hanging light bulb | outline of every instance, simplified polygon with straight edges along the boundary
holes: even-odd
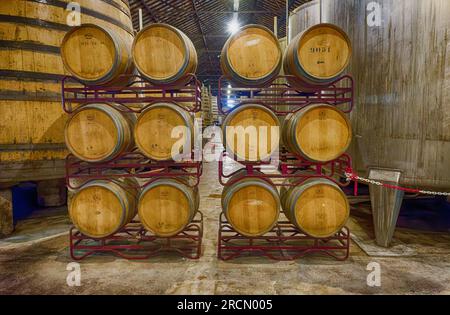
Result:
[[[239,29],[240,27],[239,23],[237,19],[234,19],[230,21],[228,25],[228,31],[232,34],[236,33]]]

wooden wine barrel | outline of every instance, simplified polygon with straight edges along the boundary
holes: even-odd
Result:
[[[282,64],[282,51],[278,39],[270,30],[263,26],[259,25],[246,25],[228,39],[222,50],[221,57],[221,64],[222,72],[232,81],[242,86],[263,86],[269,84],[279,74]]]
[[[80,159],[89,162],[98,162],[107,161],[113,159],[125,151],[133,148],[134,144],[132,132],[135,119],[134,114],[124,114],[114,107],[106,104],[90,104],[80,108],[71,116],[66,125],[65,134],[66,144],[71,153]]]
[[[330,180],[322,178],[311,178],[299,185],[290,188],[282,187],[280,192],[283,211],[292,224],[308,235],[319,238],[325,238],[333,236],[342,229],[348,219],[350,211],[350,207],[346,196],[339,186]]]
[[[313,26],[301,33],[292,40],[289,45],[284,56],[284,68],[285,74],[295,76],[295,79],[289,79],[289,82],[294,85],[319,85],[326,84],[333,81],[339,77],[348,65],[350,61],[352,53],[352,47],[350,39],[344,31],[335,25],[323,23]]]
[[[283,144],[292,152],[314,162],[325,162],[333,160],[341,156],[348,148],[352,139],[352,133],[351,124],[349,120],[343,112],[333,106],[321,104],[306,107],[295,113],[288,115],[283,125],[282,134]]]
[[[134,134],[136,144],[142,153],[154,160],[164,161],[173,159],[172,150],[177,154],[181,153],[184,145],[190,153],[193,147],[194,127],[193,119],[189,113],[179,106],[169,103],[156,103],[145,110],[140,114],[135,125]],[[171,133],[176,132],[175,127],[184,127],[184,133],[181,129],[179,133],[174,133],[174,138]],[[173,146],[179,144],[175,147]]]
[[[130,36],[123,37],[111,30],[92,24],[85,24],[74,28],[67,33],[64,38],[61,45],[61,55],[65,68],[76,78],[88,85],[107,85],[123,83],[130,80],[122,75],[133,74],[134,68],[131,53],[132,42]]]
[[[0,2],[0,115],[1,119],[0,146],[0,182],[40,180],[63,178],[65,174],[64,160],[68,153],[64,141],[64,127],[68,116],[63,111],[61,105],[61,81],[63,77],[70,74],[65,70],[60,53],[60,48],[64,35],[73,28],[67,25],[67,18],[71,12],[65,9],[72,0],[45,1],[9,0]],[[81,8],[81,22],[94,24],[127,38],[132,42],[133,32],[130,10],[126,1],[118,0],[76,0]]]
[[[280,122],[274,113],[269,109],[263,106],[255,104],[247,104],[238,107],[228,114],[223,123],[222,127],[224,143],[226,144],[227,151],[235,155],[238,160],[245,161],[258,161],[268,159],[278,148],[280,137]]]
[[[242,235],[250,237],[255,237],[263,235],[270,231],[276,224],[279,216],[280,202],[278,191],[272,184],[264,180],[257,178],[244,178],[231,185],[224,188],[222,195],[222,206],[223,212],[231,226]],[[231,180],[233,180],[237,177],[232,177]],[[239,172],[236,176],[241,176]]]
[[[188,186],[186,178],[162,178],[154,181],[143,190],[139,198],[138,207],[139,218],[146,229],[158,236],[164,237],[168,237],[176,235],[185,229],[187,225],[191,223],[195,215],[198,210],[200,201],[198,189]]]
[[[80,232],[88,237],[97,238],[103,238],[111,235],[117,232],[132,220],[136,215],[136,209],[138,192],[136,179],[127,178],[126,179],[111,181],[100,180],[89,182],[80,189],[70,198],[69,209],[69,214],[73,223]]]
[[[198,62],[197,52],[193,43],[183,32],[176,28],[167,24],[156,23],[147,26],[137,34],[133,44],[132,53],[135,64],[141,75],[154,84],[161,85],[181,83],[187,74],[195,74]]]

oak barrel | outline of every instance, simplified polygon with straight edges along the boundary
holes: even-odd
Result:
[[[280,201],[278,191],[270,182],[258,178],[248,177],[237,181],[229,186],[225,187],[222,193],[222,210],[227,220],[236,231],[245,236],[251,237],[255,237],[263,235],[270,231],[274,227],[278,220],[280,208]],[[237,177],[233,177],[229,180],[236,180]],[[234,176],[240,176],[243,174],[239,173]]]
[[[164,237],[168,237],[176,235],[182,231],[192,222],[199,207],[200,198],[198,188],[189,186],[187,178],[161,178],[154,181],[143,190],[139,197],[138,208],[139,218],[146,229],[158,236]]]
[[[295,77],[295,79],[289,79],[290,83],[296,85],[321,85],[329,83],[338,78],[349,64],[352,53],[352,47],[350,39],[344,31],[337,26],[332,24],[322,23],[311,27],[298,35],[291,41],[285,53],[283,65],[285,74],[290,75]]]
[[[283,211],[289,221],[299,229],[308,235],[319,238],[326,238],[334,235],[341,230],[346,223],[350,212],[350,208],[347,197],[339,186],[332,181],[322,178],[311,178],[300,184],[289,188],[283,186],[280,192]]]
[[[138,191],[138,185],[136,180],[132,178],[123,178],[125,179],[112,181],[98,180],[89,182],[80,189],[74,193],[69,202],[69,214],[73,223],[81,233],[89,237],[96,238],[103,238],[111,235],[117,232],[132,220],[136,215],[136,210]]]
[[[125,151],[133,148],[134,144],[133,137],[133,126],[135,119],[134,114],[126,114],[116,109],[114,104],[110,105],[106,104],[97,103],[95,104],[89,104],[78,109],[69,119],[66,124],[65,133],[66,144],[70,152],[80,159],[89,162],[98,162],[107,161],[113,159]]]
[[[263,106],[256,104],[246,104],[236,108],[228,114],[223,123],[222,129],[224,142],[228,152],[236,156],[238,160],[245,161],[258,161],[268,159],[278,148],[280,137],[280,123],[276,115],[269,109]]]
[[[242,86],[264,86],[271,82],[279,74],[282,64],[282,51],[278,39],[270,30],[263,26],[250,24],[243,27],[229,38],[223,47],[220,60],[222,71],[230,80]]]
[[[142,153],[151,159],[160,161],[171,160],[185,149],[191,152],[193,147],[194,127],[193,117],[183,108],[172,103],[155,103],[142,112],[138,118],[134,130],[134,135],[136,144]]]
[[[0,146],[0,182],[55,179],[64,177],[64,160],[68,152],[64,142],[64,128],[67,117],[61,106],[61,79],[69,74],[64,68],[59,48],[65,35],[72,28],[67,23],[67,19],[72,12],[65,9],[72,0],[47,1],[9,0],[0,2],[0,115],[1,119]],[[120,34],[132,41],[133,33],[130,10],[126,1],[118,0],[76,0],[81,8],[81,23],[92,23]]]
[[[137,34],[133,44],[132,51],[134,62],[141,75],[153,83],[158,85],[173,84],[182,82],[187,74],[195,74],[198,62],[197,52],[193,43],[182,31],[170,25],[161,23],[156,23],[147,26]]]
[[[65,68],[76,78],[88,85],[108,85],[122,83],[130,80],[123,75],[132,74],[134,70],[131,54],[132,38],[128,36],[124,36],[109,29],[92,24],[84,24],[70,30],[65,36],[61,45],[61,55]]]
[[[283,144],[292,152],[314,162],[327,162],[336,159],[346,152],[352,140],[352,134],[351,123],[345,114],[340,110],[333,106],[321,104],[306,107],[297,112],[287,116],[282,129],[282,136]]]

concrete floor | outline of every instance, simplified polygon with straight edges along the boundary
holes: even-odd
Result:
[[[438,250],[430,254],[396,257],[370,257],[352,241],[350,258],[345,262],[337,262],[330,258],[318,256],[309,256],[294,262],[276,262],[263,258],[244,258],[227,262],[219,261],[216,257],[216,248],[217,222],[220,211],[220,194],[222,189],[217,180],[217,163],[207,163],[200,187],[201,193],[201,210],[205,216],[205,226],[203,254],[199,261],[192,261],[170,254],[140,262],[130,261],[106,255],[97,255],[81,262],[81,287],[69,287],[65,281],[68,275],[67,264],[71,262],[68,252],[67,235],[61,236],[35,244],[0,248],[0,294],[227,294],[250,294],[254,295],[273,294],[450,294],[450,244],[442,244],[448,251],[442,252]],[[367,265],[373,261],[381,265],[381,287],[372,288],[367,285]],[[350,224],[355,224],[353,219]]]

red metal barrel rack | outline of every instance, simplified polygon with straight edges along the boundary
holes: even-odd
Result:
[[[325,239],[319,239],[306,235],[285,219],[280,219],[273,229],[267,234],[257,237],[247,237],[237,232],[227,221],[222,213],[219,220],[218,243],[218,258],[224,260],[229,260],[248,255],[255,255],[262,256],[275,260],[295,260],[308,254],[317,253],[329,256],[339,260],[345,260],[349,257],[350,243],[350,231],[346,226],[335,235]],[[232,99],[235,107],[246,104],[257,104],[270,108],[277,116],[284,116],[302,109],[307,106],[317,104],[325,104],[338,107],[345,113],[350,113],[354,105],[354,81],[350,75],[345,75],[326,86],[309,86],[306,92],[291,86],[287,83],[287,76],[279,76],[272,83],[265,87],[253,88],[236,87],[223,76],[219,79],[218,102],[219,111],[223,114],[227,114],[230,110],[226,108],[227,103]],[[314,163],[281,148],[278,158],[263,162],[239,162],[241,167],[230,173],[225,173],[224,162],[225,158],[231,158],[227,152],[223,152],[219,165],[219,181],[224,186],[230,185],[243,178],[251,177],[271,181],[275,179],[283,180],[289,178],[298,179],[295,185],[299,185],[309,178],[327,178],[342,187],[348,186],[352,183],[345,179],[345,173],[352,170],[352,159],[347,153],[334,160],[326,163]],[[270,165],[274,166],[270,173],[263,173]],[[292,185],[285,183],[273,183],[277,186]],[[357,194],[357,183],[354,182],[354,194]],[[308,173],[298,173],[297,170],[308,170]],[[240,172],[242,176],[229,179]]]
[[[126,259],[134,260],[150,258],[164,252],[171,251],[190,259],[196,259],[200,258],[203,233],[203,214],[198,211],[193,221],[180,233],[171,237],[159,237],[147,231],[139,221],[133,221],[114,234],[103,239],[94,239],[84,235],[73,226],[70,231],[69,245],[71,257],[75,260],[80,260],[96,253],[110,253]],[[66,77],[62,83],[62,108],[68,114],[74,113],[76,103],[76,109],[90,103],[113,103],[119,105],[118,110],[126,112],[140,113],[156,102],[168,102],[178,106],[181,102],[194,104],[191,108],[185,110],[195,113],[201,110],[201,86],[195,75],[189,74],[186,79],[187,84],[176,86],[155,86],[143,78],[137,75],[130,75],[126,77],[130,83],[124,87],[87,86],[72,77]],[[129,177],[138,178],[142,181],[137,188],[143,188],[160,178],[172,178],[189,176],[195,179],[191,185],[198,186],[203,168],[202,162],[195,159],[196,153],[192,152],[190,157],[179,162],[173,161],[155,161],[146,157],[135,148],[123,153],[111,161],[93,164],[82,161],[71,154],[66,158],[66,183],[68,188],[77,189],[94,180],[110,180]],[[137,108],[129,105],[143,103],[148,105]],[[116,174],[112,170],[121,170]]]

